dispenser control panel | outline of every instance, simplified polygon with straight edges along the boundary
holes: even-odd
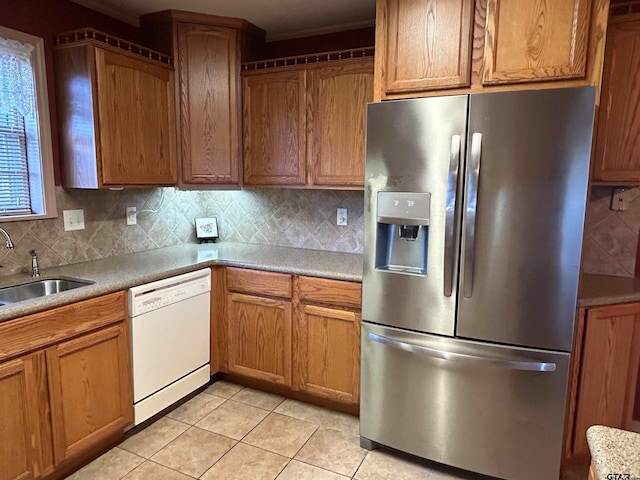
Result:
[[[378,192],[377,197],[377,212],[378,222],[411,225],[429,225],[430,209],[430,193],[400,192]]]

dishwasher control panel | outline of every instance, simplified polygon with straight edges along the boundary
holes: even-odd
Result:
[[[191,298],[197,295],[208,293],[211,290],[210,269],[206,269],[168,278],[129,289],[129,315],[133,317]]]

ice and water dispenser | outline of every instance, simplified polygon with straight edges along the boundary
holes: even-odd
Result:
[[[430,193],[400,192],[385,192],[377,192],[376,269],[386,271],[418,275],[426,275],[427,269],[428,235],[430,211]]]

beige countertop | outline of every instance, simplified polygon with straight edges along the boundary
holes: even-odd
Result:
[[[596,475],[599,480],[605,480],[610,478],[634,480],[640,478],[640,434],[620,429],[597,425],[590,427],[587,431],[587,438]]]
[[[589,307],[602,305],[640,301],[640,279],[590,274],[583,274],[581,278],[578,295],[578,306]]]
[[[60,277],[71,277],[94,281],[92,285],[36,299],[0,306],[0,321],[18,317],[104,294],[127,289],[133,286],[214,265],[234,266],[359,282],[362,278],[362,255],[356,254],[226,242],[212,244],[185,244],[53,268],[43,269],[41,279]],[[0,287],[29,282],[33,280],[28,274],[0,277]]]

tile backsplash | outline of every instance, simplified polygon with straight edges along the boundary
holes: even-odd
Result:
[[[14,274],[31,267],[29,249],[37,249],[41,270],[50,267],[196,241],[194,223],[195,217],[217,217],[220,240],[346,252],[362,253],[364,224],[363,209],[363,192],[353,191],[298,190],[288,189],[245,189],[241,191],[190,191],[173,188],[137,189],[117,191],[102,190],[98,191],[67,190],[57,186],[56,196],[59,215],[57,219],[6,223],[2,225],[10,235],[15,245],[14,251],[0,249],[0,275]],[[65,232],[61,211],[79,208],[84,209],[85,229]],[[336,226],[336,211],[337,207],[348,208],[348,223],[346,227]],[[125,211],[130,205],[137,208],[137,225],[126,226]]]
[[[582,273],[589,273],[629,277],[634,277],[637,246],[640,227],[640,188],[631,189],[629,206],[626,210],[617,212],[610,210],[612,187],[592,187],[587,206],[582,261]]]
[[[56,191],[59,215],[57,219],[2,223],[16,245],[13,252],[0,248],[0,275],[14,274],[30,268],[29,250],[36,248],[42,268],[79,262],[196,241],[194,223],[196,217],[217,217],[221,240],[346,252],[363,253],[363,192],[283,189],[245,189],[241,191],[194,191],[171,188],[86,191],[82,190],[66,190],[58,186]],[[640,224],[640,188],[633,189],[628,209],[620,212],[610,211],[611,187],[592,187],[588,200],[582,263],[582,272],[629,277],[633,277]],[[64,232],[62,210],[83,208],[85,216],[85,230]],[[348,227],[336,227],[336,211],[338,207],[348,208]],[[137,225],[126,226],[125,211],[129,205],[138,208]]]

